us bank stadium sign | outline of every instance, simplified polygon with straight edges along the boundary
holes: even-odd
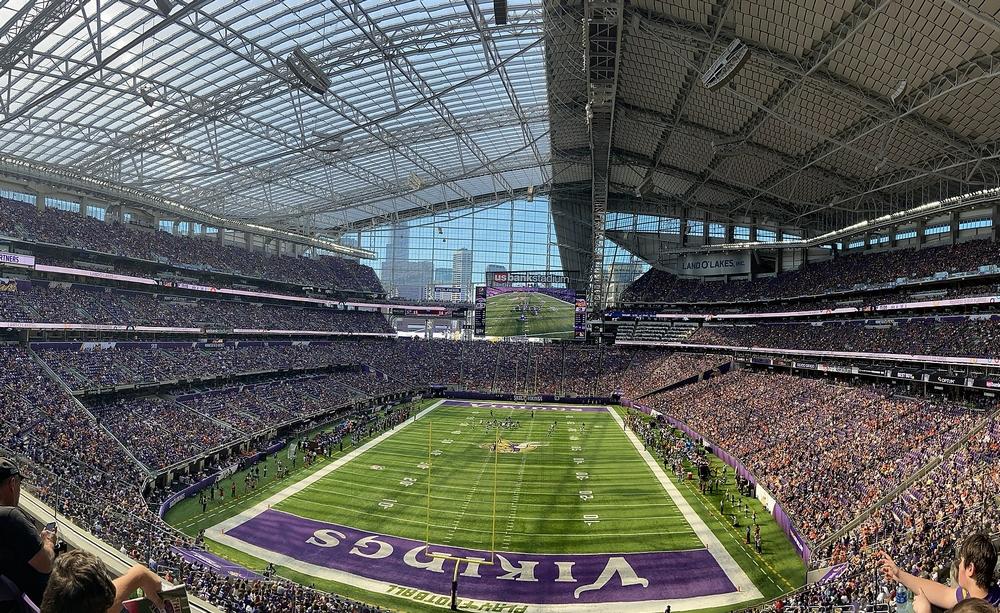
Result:
[[[564,285],[568,284],[570,280],[568,276],[562,272],[542,271],[531,271],[527,272],[496,272],[488,273],[488,285],[502,287],[520,285]]]

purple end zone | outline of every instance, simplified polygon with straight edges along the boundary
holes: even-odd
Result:
[[[497,553],[495,565],[460,563],[459,592],[463,598],[532,604],[560,604],[670,600],[730,593],[736,589],[711,554],[703,550],[625,554],[541,554]],[[443,594],[449,592],[454,562],[431,558],[425,553],[422,542],[367,532],[344,526],[309,519],[273,510],[267,510],[225,533],[230,537],[313,565],[399,586]],[[491,559],[489,552],[433,545],[427,551],[466,558]]]
[[[607,412],[607,407],[598,405],[590,406],[547,404],[527,404],[512,402],[462,400],[449,399],[444,401],[440,406],[447,407],[461,407],[491,410],[524,410],[558,412],[568,413]]]

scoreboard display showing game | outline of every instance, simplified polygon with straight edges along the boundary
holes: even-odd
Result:
[[[586,335],[587,300],[572,289],[557,286],[567,284],[568,278],[558,272],[542,271],[538,272],[505,272],[489,273],[486,287],[477,287],[475,298],[475,330],[477,336],[500,337],[529,337],[553,339],[582,339]]]

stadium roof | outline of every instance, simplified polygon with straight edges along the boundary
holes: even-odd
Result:
[[[131,187],[213,214],[305,231],[395,219],[397,212],[461,206],[520,193],[550,180],[548,125],[540,2],[511,2],[507,26],[495,25],[492,2],[457,1],[349,2],[345,0],[224,1],[118,0],[24,0],[0,4],[0,150],[6,155]],[[306,88],[285,61],[298,46],[330,81],[325,94]]]
[[[497,24],[492,1],[202,0],[22,0],[0,4],[0,165],[27,159],[37,167],[128,187],[204,212],[278,228],[332,234],[444,208],[460,208],[550,188],[564,269],[590,271],[603,242],[590,228],[606,209],[728,220],[750,219],[818,234],[944,197],[1000,184],[1000,79],[1000,0],[529,0],[510,3],[506,25]],[[738,38],[750,49],[749,59],[724,87],[709,91],[700,76]],[[330,82],[317,93],[292,72],[308,61]],[[286,63],[297,47],[306,59]]]
[[[751,219],[800,230],[809,237],[942,198],[1000,184],[1000,111],[995,101],[1000,100],[1000,3],[996,0],[642,0],[598,3],[593,0],[587,5],[617,5],[620,11],[612,116],[607,167],[608,210],[647,212],[723,220]],[[603,164],[580,122],[593,98],[578,33],[571,27],[584,18],[585,3],[546,3],[554,185],[552,200],[557,218],[578,216],[597,191],[593,177]],[[701,75],[736,38],[749,47],[750,57],[729,83],[713,92],[701,83]],[[563,263],[577,255],[580,269],[588,267],[589,227],[567,227]]]

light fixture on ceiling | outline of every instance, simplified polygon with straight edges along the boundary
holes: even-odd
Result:
[[[321,95],[326,93],[330,86],[330,81],[326,75],[301,47],[295,47],[291,54],[286,58],[285,62],[288,67],[304,86]]]
[[[717,59],[712,63],[702,76],[701,80],[704,87],[712,91],[719,89],[731,80],[748,60],[750,56],[750,48],[738,38],[733,40]]]
[[[160,12],[164,17],[168,17],[173,7],[173,0],[155,0],[155,3]]]
[[[343,147],[343,135],[326,133],[314,130],[312,133],[313,145],[316,150],[325,153],[336,153],[341,151]]]
[[[415,173],[411,171],[408,176],[408,183],[413,191],[419,190],[423,185],[423,181]]]
[[[890,101],[894,102],[904,93],[907,85],[907,80],[900,80],[894,90],[890,95]]]
[[[738,136],[732,136],[730,137],[717,138],[710,141],[710,145],[713,155],[722,157],[741,153],[742,147],[745,143],[745,138]]]

